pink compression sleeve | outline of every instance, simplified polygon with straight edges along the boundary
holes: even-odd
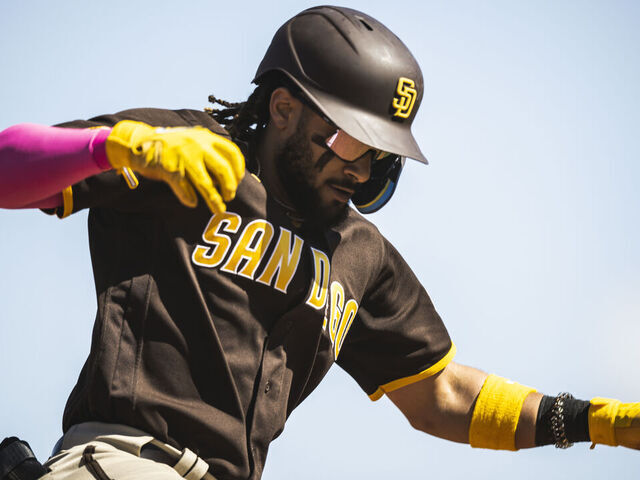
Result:
[[[31,124],[20,124],[8,128],[0,133],[0,208],[51,207],[52,199],[67,187],[83,179],[111,168],[106,156],[105,143],[111,129],[81,129],[50,127]]]

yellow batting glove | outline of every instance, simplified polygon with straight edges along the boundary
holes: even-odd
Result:
[[[597,444],[603,444],[613,446],[623,446],[635,449],[640,449],[640,403],[623,403],[617,400],[597,397],[591,400],[588,416],[590,438],[593,443],[592,448]]]
[[[115,124],[105,144],[107,157],[112,166],[124,175],[130,187],[135,188],[137,180],[128,169],[138,172],[148,178],[165,181],[184,205],[194,208],[198,203],[196,191],[201,195],[213,213],[220,213],[226,210],[225,202],[233,199],[240,181],[244,175],[245,165],[243,156],[237,145],[223,136],[218,135],[203,127],[181,127],[171,128],[153,127],[141,122],[125,120]]]

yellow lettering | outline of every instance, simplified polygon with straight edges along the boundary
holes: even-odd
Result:
[[[295,235],[294,244],[290,250],[291,240],[291,231],[281,227],[279,239],[273,252],[264,270],[257,281],[266,285],[270,285],[277,270],[278,273],[275,284],[275,288],[285,294],[289,285],[297,268],[301,255],[302,247],[304,242],[299,236]]]
[[[332,344],[336,345],[335,342],[339,324],[342,316],[344,305],[344,289],[340,283],[334,281],[331,285],[331,304],[329,328],[329,332]]]
[[[322,251],[311,248],[314,261],[314,280],[311,291],[306,303],[316,309],[321,309],[325,304],[327,296],[327,290],[330,274],[330,263],[326,254]]]
[[[254,220],[247,225],[241,235],[231,255],[221,270],[253,279],[256,270],[273,236],[274,230],[271,224],[263,220]],[[247,260],[238,272],[242,259]]]
[[[231,244],[231,240],[228,235],[220,233],[221,230],[229,233],[233,233],[237,232],[241,224],[241,219],[239,215],[229,212],[213,215],[206,228],[202,238],[209,245],[197,245],[192,255],[192,261],[196,264],[208,268],[212,268],[218,265],[224,258]]]
[[[345,306],[340,324],[338,331],[334,348],[335,352],[335,360],[338,356],[345,338],[356,315],[358,310],[358,303],[354,299],[350,299]]]

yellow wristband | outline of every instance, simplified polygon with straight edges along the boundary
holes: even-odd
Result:
[[[495,375],[489,375],[484,384],[477,398],[471,421],[469,432],[469,442],[472,447],[515,451],[515,435],[518,422],[525,398],[536,390],[530,387],[524,386]]]

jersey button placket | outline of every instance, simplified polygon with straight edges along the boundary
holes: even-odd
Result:
[[[268,394],[271,389],[271,383],[272,382],[268,381],[265,383],[264,392],[266,394]]]

